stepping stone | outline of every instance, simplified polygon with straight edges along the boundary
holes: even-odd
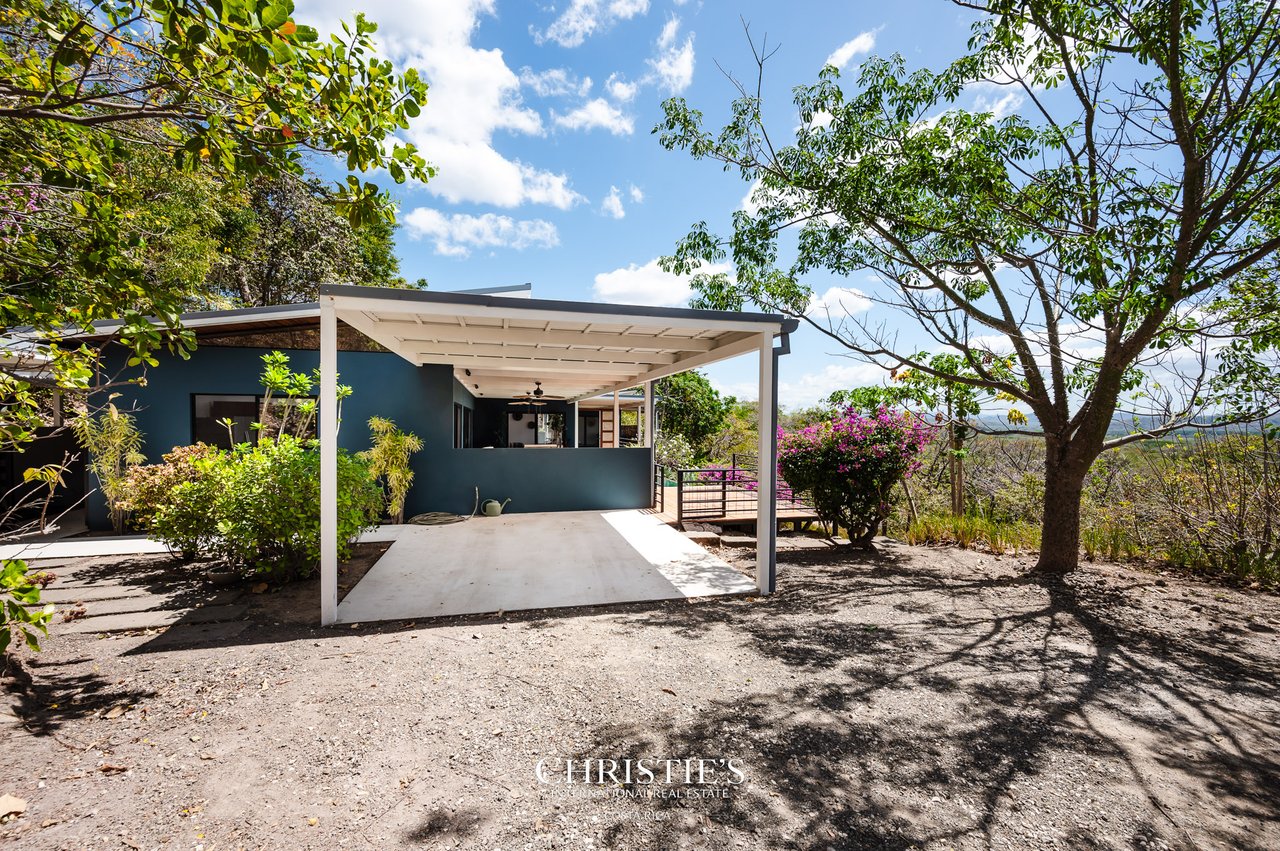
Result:
[[[709,531],[695,530],[697,531],[687,531],[683,534],[690,540],[702,546],[717,548],[721,547],[721,535],[717,533]]]
[[[69,634],[94,634],[107,632],[130,631],[159,628],[179,624],[195,624],[234,620],[243,616],[248,611],[248,604],[233,604],[231,605],[211,606],[188,610],[172,610],[137,612],[86,618],[67,623],[56,622],[53,628],[58,632]]]
[[[150,598],[154,595],[141,587],[101,584],[69,587],[61,586],[61,583],[55,583],[42,591],[40,605],[51,603],[62,605],[78,602],[86,602],[137,597]]]
[[[756,539],[754,536],[734,534],[725,534],[721,536],[721,546],[728,547],[747,548],[754,549],[756,546]]]
[[[229,590],[218,592],[202,599],[195,593],[166,595],[143,594],[145,595],[85,602],[87,617],[91,619],[103,616],[123,614],[134,612],[196,611],[205,607],[226,605],[235,602],[240,596],[240,590]]]
[[[138,567],[124,567],[114,570],[102,570],[67,573],[60,571],[52,571],[58,577],[48,588],[99,587],[109,586],[128,587],[161,586],[178,583],[181,579],[172,572],[160,567],[140,566]]]

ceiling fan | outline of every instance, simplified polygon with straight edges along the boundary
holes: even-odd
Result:
[[[564,397],[547,395],[541,387],[541,381],[535,381],[535,389],[524,394],[516,397],[509,403],[512,406],[529,406],[533,407],[546,405],[548,400],[560,400]]]

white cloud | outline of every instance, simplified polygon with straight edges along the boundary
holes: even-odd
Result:
[[[429,97],[420,114],[401,135],[418,146],[424,157],[440,170],[426,190],[451,202],[476,202],[511,208],[526,203],[542,203],[565,209],[583,200],[569,185],[568,177],[502,154],[494,146],[498,134],[539,135],[545,131],[539,113],[522,103],[520,78],[506,64],[502,50],[478,48],[471,43],[481,17],[495,12],[495,0],[420,0],[411,4],[398,0],[365,0],[361,7],[380,27],[375,37],[382,54],[401,69],[415,67],[429,84]],[[326,33],[337,31],[338,20],[352,18],[349,0],[306,0],[298,6],[298,17]]]
[[[568,7],[542,33],[532,29],[535,41],[540,44],[550,40],[564,47],[577,47],[593,34],[607,29],[617,21],[626,20],[648,13],[649,0],[611,0],[607,3],[600,0],[571,0]]]
[[[412,239],[428,238],[434,241],[436,253],[444,256],[467,257],[473,248],[506,248],[520,250],[532,247],[549,248],[559,244],[558,232],[553,224],[544,220],[516,220],[508,216],[489,213],[478,216],[463,214],[446,214],[432,208],[418,207],[402,217],[402,223]]]
[[[749,187],[746,193],[740,203],[739,209],[754,217],[758,215],[761,208],[762,204],[758,202],[756,195],[757,191],[761,189],[762,185],[760,180],[755,180]]]
[[[853,288],[832,287],[820,296],[813,296],[806,312],[809,316],[825,318],[837,323],[848,316],[870,310],[872,301],[861,291]]]
[[[584,98],[591,90],[593,83],[590,77],[578,77],[566,68],[553,68],[535,73],[530,67],[526,66],[521,69],[519,77],[521,83],[534,91],[538,96],[548,97],[574,95]]]
[[[1000,120],[1017,111],[1024,102],[1024,97],[1017,91],[1008,91],[997,98],[994,91],[989,98],[985,93],[986,89],[980,89],[975,99],[973,108],[975,112],[990,112],[995,120]]]
[[[642,203],[645,197],[642,189],[634,184],[631,184],[629,188],[629,193],[631,200],[635,203]]]
[[[685,90],[692,82],[695,64],[694,37],[692,33],[680,43],[679,38],[680,18],[673,16],[664,26],[657,43],[658,54],[647,61],[652,70],[652,75],[660,85],[672,94],[677,94]]]
[[[826,60],[825,64],[835,66],[843,71],[850,61],[856,56],[870,53],[874,49],[879,29],[863,32],[843,44],[830,54]]]
[[[640,88],[640,84],[636,82],[627,82],[619,73],[613,72],[606,80],[604,87],[609,96],[620,102],[628,102],[634,98]]]
[[[779,403],[787,407],[807,407],[816,404],[837,390],[880,384],[888,374],[883,368],[871,363],[853,362],[827,365],[820,372],[803,374],[799,379],[788,378],[779,382]]]
[[[617,186],[611,186],[610,191],[602,203],[601,212],[615,219],[622,219],[625,215],[625,210],[622,201],[620,191]]]
[[[593,292],[596,299],[603,302],[657,306],[679,306],[685,304],[692,293],[688,276],[679,276],[666,272],[659,267],[658,260],[654,259],[643,265],[633,264],[596,275]],[[714,264],[700,270],[706,273],[728,272],[731,268],[726,264]]]
[[[615,135],[631,135],[634,131],[634,118],[602,98],[594,98],[566,114],[554,115],[555,125],[574,130],[604,129]]]

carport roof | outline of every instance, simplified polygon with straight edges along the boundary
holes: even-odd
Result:
[[[548,394],[576,400],[625,388],[757,350],[762,335],[794,331],[797,321],[781,315],[623,305],[395,289],[329,284],[319,288],[321,302],[331,302],[337,317],[412,364],[448,364],[468,389],[486,397],[507,398],[530,392],[537,380]]]

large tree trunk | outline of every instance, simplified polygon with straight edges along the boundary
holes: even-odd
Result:
[[[1101,447],[1092,451],[1081,444],[1079,438],[1060,450],[1054,441],[1049,442],[1046,454],[1045,485],[1040,553],[1034,572],[1043,574],[1062,575],[1074,571],[1079,565],[1081,504],[1085,478]]]

